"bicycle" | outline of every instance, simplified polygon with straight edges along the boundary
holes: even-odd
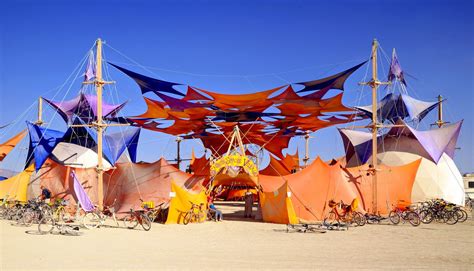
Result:
[[[309,233],[324,233],[327,231],[322,228],[322,225],[318,224],[310,224],[304,223],[302,224],[287,224],[287,227],[286,232],[288,233],[292,232]]]
[[[399,201],[399,202],[393,209],[389,214],[389,219],[394,225],[398,225],[402,219],[403,223],[405,223],[405,221],[407,221],[413,226],[419,226],[421,220],[418,214],[410,209],[410,206],[403,203],[403,201]]]
[[[124,218],[124,225],[129,229],[134,229],[140,224],[145,231],[149,231],[151,228],[151,222],[147,215],[140,211],[135,211],[132,209],[130,209],[130,213]]]
[[[200,205],[195,204],[192,202],[190,202],[192,206],[190,210],[188,210],[184,216],[183,220],[183,224],[186,225],[190,222],[193,223],[198,222],[202,222],[207,216],[207,215],[204,211],[204,203],[198,204]]]
[[[81,232],[79,232],[79,227],[66,224],[61,224],[56,222],[54,218],[51,216],[46,216],[48,217],[43,217],[40,221],[38,225],[38,232],[41,234],[49,234],[54,232],[52,231],[56,228],[59,234],[64,235],[77,236],[81,235]]]
[[[115,213],[115,208],[114,206],[116,202],[116,198],[111,206],[104,206],[104,210],[101,212],[95,205],[95,209],[90,212],[87,212],[83,218],[82,222],[85,228],[91,229],[99,227],[105,225],[107,218],[111,217],[115,223],[116,227],[119,227],[119,224],[116,218]]]
[[[163,223],[166,221],[167,215],[167,210],[169,210],[162,207],[165,203],[166,202],[163,202],[156,207],[154,208],[149,208],[148,205],[145,204],[143,207],[145,215],[148,217],[151,222],[159,221],[157,222],[162,223]]]

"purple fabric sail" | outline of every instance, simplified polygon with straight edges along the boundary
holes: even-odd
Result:
[[[84,76],[85,77],[84,79],[86,82],[92,80],[94,77],[95,79],[95,71],[94,58],[94,54],[92,50],[91,50],[89,54],[86,70]]]
[[[165,102],[169,105],[172,110],[178,111],[182,111],[185,109],[191,108],[195,108],[210,107],[207,104],[193,103],[179,99],[174,98],[157,92],[156,94]]]
[[[444,152],[453,159],[457,141],[462,125],[462,121],[436,129],[424,131],[419,131],[411,127],[402,121],[398,121],[396,125],[404,125],[401,127],[393,127],[384,135],[378,137],[378,146],[379,152],[392,151],[400,151],[413,153],[424,157],[436,163],[438,163]],[[372,152],[371,133],[343,129],[339,129],[344,145],[346,152],[346,157],[348,161],[356,154],[360,162],[365,163],[371,156]],[[394,138],[398,140],[406,140],[402,137],[411,138],[420,144],[419,148],[413,145],[409,146],[403,146],[404,144],[396,145],[401,149],[386,149],[383,142],[388,138]]]
[[[444,152],[452,158],[456,147],[456,143],[460,133],[460,131],[463,121],[461,121],[456,123],[448,125],[438,129],[423,131],[418,131],[411,127],[407,125],[408,128],[413,135],[417,138],[420,143],[429,154],[435,163],[439,163],[438,162]]]
[[[45,101],[58,111],[58,112],[66,122],[70,122],[75,114],[86,122],[89,122],[93,120],[97,117],[97,95],[85,94],[81,93],[80,95],[71,100],[58,102],[59,101],[53,101],[43,98]],[[126,102],[121,104],[116,105],[108,104],[102,101],[102,115],[104,118],[109,117],[115,117],[118,112],[125,106]]]
[[[71,172],[71,176],[73,179],[74,185],[74,191],[79,203],[84,211],[87,212],[94,210],[94,206],[91,201],[89,197],[75,175],[74,171]]]
[[[388,81],[393,81],[394,79],[398,79],[402,84],[406,86],[406,82],[404,78],[404,74],[396,54],[395,50],[394,48],[392,56],[391,63],[388,75]]]
[[[410,96],[403,94],[399,94],[389,93],[380,100],[377,105],[377,113],[382,122],[385,122],[387,120],[393,123],[397,122],[400,119],[408,119],[416,121],[420,121],[430,112],[435,109],[439,102],[427,102],[415,99]],[[354,107],[358,110],[364,113],[367,117],[372,118],[372,105],[365,106],[360,106]]]

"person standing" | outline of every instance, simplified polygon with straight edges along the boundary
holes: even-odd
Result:
[[[251,189],[247,189],[244,199],[245,199],[245,206],[244,217],[247,218],[251,218],[252,216],[253,198],[253,193],[249,190]]]

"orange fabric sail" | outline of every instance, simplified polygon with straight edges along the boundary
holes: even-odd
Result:
[[[378,166],[380,169],[377,173],[377,213],[388,214],[393,207],[400,201],[411,202],[411,198],[412,190],[415,179],[421,160],[420,159],[402,166],[394,167],[396,166],[390,167],[383,165]],[[372,212],[372,188],[373,176],[371,175],[367,176],[368,165],[362,165],[362,166],[351,168],[347,168],[346,172],[346,177],[348,181],[354,184],[361,198],[362,207],[367,211]]]
[[[294,211],[299,221],[322,221],[330,210],[327,204],[331,198],[337,202],[341,200],[346,203],[350,203],[353,199],[358,198],[360,203],[358,211],[371,211],[372,203],[372,176],[367,176],[368,165],[354,168],[342,168],[339,162],[329,165],[318,158],[304,169],[293,174],[282,176],[273,176],[259,175],[259,182],[264,193],[277,192],[286,182],[291,193],[291,200]],[[378,207],[377,212],[386,215],[399,200],[410,202],[412,188],[421,159],[412,163],[398,167],[390,167],[381,165],[378,173]],[[283,220],[287,213],[281,211],[279,220]],[[275,211],[262,207],[262,213]]]
[[[9,139],[5,142],[1,144],[0,145],[0,161],[2,161],[15,147],[19,142],[23,139],[27,132],[27,130],[25,129],[18,134]]]
[[[264,91],[248,94],[238,94],[234,95],[230,94],[222,94],[196,88],[197,89],[214,98],[215,102],[235,106],[244,106],[257,105],[266,100],[268,96],[285,86],[279,86],[279,87]]]

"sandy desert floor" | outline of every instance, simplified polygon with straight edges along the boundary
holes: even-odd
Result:
[[[286,233],[286,225],[257,222],[241,218],[243,207],[239,204],[221,205],[227,220],[220,222],[210,222],[188,225],[163,225],[154,223],[150,231],[106,227],[93,230],[81,229],[82,236],[44,235],[27,234],[36,230],[37,226],[25,227],[13,226],[10,221],[0,221],[0,270],[136,270],[191,269],[195,270],[210,269],[312,269],[330,269],[334,270],[349,269],[403,269],[474,270],[474,221],[471,217],[464,223],[451,226],[435,223],[413,227],[408,224],[394,226],[386,224],[351,228],[347,231],[329,231],[325,233]]]

